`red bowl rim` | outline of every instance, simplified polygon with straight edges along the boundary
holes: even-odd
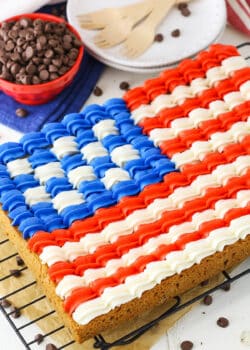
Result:
[[[71,76],[72,71],[74,70],[76,66],[80,65],[83,56],[84,50],[83,44],[79,49],[79,53],[77,58],[73,66],[64,74],[58,78],[46,83],[38,84],[18,84],[10,82],[1,78],[0,79],[0,90],[3,86],[5,88],[22,87],[22,89],[38,88],[47,87],[52,87],[56,83],[64,82],[65,77]],[[11,17],[2,22],[16,21],[24,17],[32,19],[41,19],[45,21],[48,21],[60,23],[65,23],[68,28],[76,35],[78,39],[82,42],[82,40],[79,34],[75,28],[62,18],[53,15],[42,13],[27,13],[29,14],[24,14]],[[1,21],[0,28],[2,23]]]

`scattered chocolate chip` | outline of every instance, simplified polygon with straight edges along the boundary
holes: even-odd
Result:
[[[50,343],[46,345],[46,350],[57,350],[57,348],[54,344]]]
[[[26,117],[28,114],[27,110],[26,110],[22,108],[17,108],[15,112],[17,116],[23,118],[21,117]]]
[[[155,35],[154,40],[156,42],[161,42],[165,39],[164,38],[163,34],[159,33]]]
[[[225,291],[229,291],[231,287],[231,286],[230,282],[228,282],[222,286],[221,289]]]
[[[185,340],[187,341],[183,341],[180,345],[181,350],[191,350],[193,347],[193,343],[191,341]]]
[[[14,307],[12,311],[12,314],[11,314],[13,318],[19,318],[21,315],[21,313],[19,309],[15,307]]]
[[[16,257],[16,262],[18,266],[23,266],[25,264],[22,258],[18,255]]]
[[[202,287],[207,286],[209,282],[209,280],[205,280],[201,282],[200,285]]]
[[[129,83],[125,81],[122,81],[119,86],[121,90],[128,90],[130,87]]]
[[[182,2],[178,4],[178,9],[181,10],[188,7],[188,6],[186,2]]]
[[[98,86],[95,86],[94,91],[93,89],[93,94],[96,96],[101,96],[103,93],[102,89]]]
[[[36,334],[34,338],[34,339],[37,343],[38,345],[42,343],[44,339],[44,336],[41,334]]]
[[[228,319],[224,317],[220,317],[217,321],[217,325],[223,328],[225,328],[229,325],[229,321]]]
[[[172,37],[179,37],[181,32],[180,31],[179,29],[176,29],[172,31],[171,34]]]
[[[205,305],[209,305],[212,304],[213,300],[211,295],[206,295],[203,300],[203,302]]]
[[[184,7],[181,11],[181,14],[185,17],[187,17],[191,15],[191,12],[187,6],[185,9]]]
[[[17,278],[18,277],[20,277],[22,273],[20,270],[16,269],[11,269],[10,272],[10,274]]]
[[[11,306],[11,302],[9,300],[5,299],[1,299],[0,302],[0,303],[3,308],[7,308]]]

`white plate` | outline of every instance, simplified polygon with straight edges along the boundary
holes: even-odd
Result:
[[[85,30],[80,27],[77,19],[77,15],[95,11],[107,7],[113,7],[122,6],[135,3],[135,0],[120,0],[118,5],[116,0],[104,0],[100,2],[99,0],[84,1],[80,0],[68,0],[67,5],[67,14],[69,22],[78,30],[87,49],[91,53],[98,59],[104,63],[117,68],[123,67],[124,70],[128,70],[143,71],[146,67],[152,71],[156,71],[160,69],[159,67],[164,67],[172,65],[187,57],[191,57],[208,46],[215,41],[219,34],[223,31],[226,21],[226,10],[224,0],[194,0],[189,5],[191,12],[190,17],[184,17],[175,7],[169,14],[158,28],[157,32],[164,34],[164,40],[160,43],[155,43],[142,55],[135,59],[129,59],[123,56],[121,52],[122,44],[109,49],[101,49],[95,45],[93,39],[96,34],[95,30]],[[171,33],[176,28],[181,29],[181,36],[177,38],[172,38]]]
[[[126,65],[122,65],[117,63],[113,61],[106,60],[105,58],[99,56],[94,52],[93,52],[89,49],[88,48],[89,53],[95,58],[108,66],[124,71],[144,74],[151,73],[157,73],[161,72],[165,69],[170,68],[177,65],[179,61],[174,62],[164,65],[148,67],[137,67]],[[215,42],[219,41],[224,31],[224,27],[223,27],[217,38],[213,41]],[[194,55],[188,57],[195,57],[195,53]]]

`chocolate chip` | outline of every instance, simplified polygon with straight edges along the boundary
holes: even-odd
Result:
[[[41,334],[36,334],[34,338],[34,339],[37,343],[38,345],[42,343],[44,339],[44,336]]]
[[[154,40],[156,42],[161,42],[165,39],[164,38],[163,34],[159,33],[155,35]]]
[[[181,350],[191,350],[193,347],[193,343],[191,341],[187,340],[185,341],[183,341],[180,345]]]
[[[30,60],[28,59],[31,59],[34,55],[34,50],[32,46],[27,46],[26,51],[25,49],[25,53],[26,59]]]
[[[11,71],[12,75],[16,75],[20,70],[20,68],[21,68],[19,64],[15,63],[13,64],[12,65],[10,69],[10,73]]]
[[[93,89],[93,94],[96,96],[101,96],[103,93],[102,89],[98,86],[95,86],[94,91]]]
[[[28,114],[27,110],[26,110],[22,108],[17,108],[15,112],[17,116],[23,118],[21,117],[26,117]]]
[[[41,79],[37,76],[33,76],[32,79],[32,83],[35,84],[40,84],[41,83]]]
[[[19,78],[20,82],[25,85],[30,85],[32,81],[32,76],[30,75],[21,74]]]
[[[172,37],[179,37],[180,35],[180,30],[178,29],[176,29],[171,32]]]
[[[71,35],[67,34],[66,33],[63,37],[63,41],[71,43],[72,42],[72,38]]]
[[[43,64],[46,66],[50,65],[51,61],[51,59],[49,58],[44,58],[43,60]]]
[[[41,44],[41,46],[42,46],[46,45],[47,41],[47,40],[46,36],[42,35],[38,37],[37,42]]]
[[[229,291],[231,287],[231,286],[230,282],[228,282],[222,286],[221,289],[225,291]]]
[[[15,317],[15,319],[20,317],[21,315],[21,313],[19,309],[15,307],[14,307],[11,314],[14,319]]]
[[[13,62],[20,62],[21,61],[21,57],[19,53],[17,52],[15,52],[11,54],[10,57]]]
[[[49,50],[46,50],[44,55],[45,55],[46,58],[52,58],[54,55],[54,53],[52,49],[47,49]]]
[[[59,76],[57,73],[51,73],[50,76],[50,80],[54,80],[60,77]]]
[[[46,345],[46,350],[57,350],[57,348],[54,344],[50,343]]]
[[[31,24],[31,20],[28,18],[22,18],[19,23],[20,23],[20,25],[24,28],[30,27],[28,26]]]
[[[21,266],[25,265],[24,261],[18,254],[16,257],[16,262],[18,266]]]
[[[178,4],[178,9],[181,10],[185,8],[187,8],[188,4],[186,2],[182,2]]]
[[[125,81],[122,81],[119,86],[121,90],[128,90],[130,87],[129,83]]]
[[[33,56],[32,61],[35,65],[39,65],[42,61],[42,59],[38,57],[34,57]]]
[[[13,50],[15,46],[14,42],[12,40],[8,40],[5,47],[5,50],[8,52]]]
[[[26,73],[27,71],[28,75],[33,75],[37,72],[37,68],[36,65],[35,65],[31,63],[32,64],[28,64],[26,68]]]
[[[229,325],[229,321],[228,319],[224,317],[220,317],[217,321],[217,325],[223,328],[225,328]]]
[[[11,306],[11,302],[7,299],[2,299],[1,298],[0,303],[3,308],[7,308]]]
[[[55,66],[51,64],[50,66],[49,64],[49,72],[53,73],[51,72],[57,72],[58,71],[58,67]]]
[[[22,273],[20,270],[16,269],[11,269],[10,272],[10,274],[17,278],[18,277],[20,277]]]
[[[213,300],[211,295],[206,295],[203,300],[203,302],[205,305],[209,305],[212,304]]]
[[[201,282],[200,285],[201,286],[203,287],[208,285],[209,281],[210,280],[205,280]]]
[[[181,11],[181,14],[186,17],[190,16],[191,12],[187,6],[185,9],[184,7]]]
[[[11,29],[13,30],[9,31],[9,37],[13,39],[16,39],[18,36],[18,31],[16,30]]]
[[[63,42],[63,44],[62,45],[65,50],[70,50],[72,48],[72,44],[69,42]]]
[[[61,59],[57,58],[56,59],[52,59],[52,64],[57,67],[60,67],[62,64],[62,59],[60,58]]]
[[[49,72],[46,70],[44,69],[40,71],[39,74],[39,78],[43,81],[44,81],[48,80],[49,76]]]

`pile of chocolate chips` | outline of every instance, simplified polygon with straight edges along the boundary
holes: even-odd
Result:
[[[3,22],[0,29],[0,78],[19,84],[39,84],[51,81],[66,73],[74,64],[78,56],[81,42],[67,27],[65,23],[60,23],[45,21],[38,19],[33,20],[24,17],[19,20],[14,22]]]

